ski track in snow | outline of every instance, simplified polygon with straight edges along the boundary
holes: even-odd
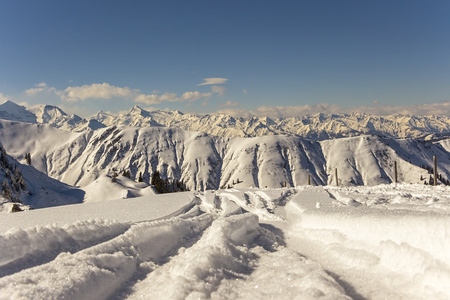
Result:
[[[65,225],[48,223],[22,229],[13,228],[0,235],[0,299],[289,299],[448,299],[450,295],[450,198],[447,187],[425,187],[417,185],[383,185],[374,187],[308,187],[269,189],[233,189],[199,192],[193,192],[191,204],[182,209],[178,206],[172,209],[173,213],[166,217],[153,215],[154,220],[112,221],[100,218],[80,221]],[[129,204],[127,211],[139,210],[140,206]],[[49,209],[39,209],[32,213],[45,215]],[[175,194],[165,199],[170,208],[170,197],[180,197]],[[28,211],[10,216],[25,216]]]

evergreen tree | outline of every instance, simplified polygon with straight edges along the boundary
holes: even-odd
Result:
[[[20,209],[19,205],[15,203],[16,204],[13,204],[11,211],[12,213],[16,212],[20,212],[23,210],[21,209]]]
[[[151,185],[156,186],[161,180],[159,171],[155,171],[152,176]]]
[[[11,168],[7,156],[6,152],[4,148],[0,146],[0,166],[4,167],[5,169],[9,169]]]
[[[158,192],[159,193],[168,193],[173,192],[186,191],[188,190],[185,184],[181,181],[175,179],[173,180],[166,179],[162,179],[160,173],[157,171],[155,171],[152,176],[151,184],[153,185]]]
[[[13,198],[13,194],[11,188],[10,188],[8,180],[5,178],[2,184],[2,191],[1,195],[5,198],[9,200],[12,200]]]
[[[122,174],[122,176],[129,178],[131,178],[131,172],[128,170],[124,170]]]
[[[117,179],[118,175],[115,171],[112,177],[112,182],[116,183],[115,182],[117,181],[116,177]]]
[[[140,172],[139,175],[138,182],[143,182],[144,181],[142,176],[142,172]]]

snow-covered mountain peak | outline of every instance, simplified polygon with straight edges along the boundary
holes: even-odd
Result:
[[[136,105],[130,109],[129,114],[133,116],[151,117],[149,112],[141,108],[140,106]]]
[[[0,119],[32,123],[36,123],[36,116],[30,112],[23,106],[17,104],[11,101],[7,100],[5,102],[0,105]]]
[[[61,118],[67,117],[67,114],[62,110],[59,107],[50,105],[37,105],[39,106],[34,106],[29,108],[28,111],[34,114],[36,117],[38,123],[44,123],[42,124],[52,123]]]
[[[172,113],[176,115],[184,115],[184,113],[180,112],[182,111],[176,110],[172,110]]]
[[[139,127],[158,126],[162,126],[157,122],[156,122],[151,114],[137,105],[133,106],[128,112],[118,114],[117,116],[110,115],[105,118],[101,119],[95,119],[107,126],[118,125],[122,125]]]
[[[88,119],[94,119],[100,122],[101,122],[106,119],[115,117],[116,116],[110,113],[106,112],[105,113],[102,109],[95,114],[93,115]]]

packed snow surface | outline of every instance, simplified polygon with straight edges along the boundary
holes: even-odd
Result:
[[[368,187],[305,187],[270,189],[227,189],[146,196],[61,206],[0,215],[0,299],[450,299],[450,189],[444,186],[404,185],[391,184]]]

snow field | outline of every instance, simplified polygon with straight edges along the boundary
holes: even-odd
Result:
[[[287,216],[299,227],[292,229],[298,234],[309,240],[314,240],[326,248],[327,256],[347,267],[365,268],[374,273],[383,273],[387,278],[392,277],[396,274],[401,278],[402,283],[400,288],[404,294],[414,295],[414,291],[422,297],[427,294],[436,299],[444,299],[450,296],[448,289],[450,285],[450,219],[447,211],[443,210],[439,213],[424,213],[419,209],[412,210],[411,195],[403,192],[407,199],[399,200],[401,193],[394,196],[384,195],[384,200],[378,209],[369,209],[363,204],[366,197],[356,197],[354,192],[351,197],[344,192],[353,189],[345,188],[334,188],[328,187],[328,192],[335,198],[325,197],[324,191],[315,191],[307,190],[301,191],[288,203],[286,210],[294,210]],[[405,203],[409,201],[409,210],[396,208],[398,201]],[[423,199],[422,203],[414,202],[416,207],[429,205],[427,199]],[[314,208],[314,203],[321,203]]]
[[[211,294],[211,299],[323,299],[351,299],[345,293],[342,287],[324,271],[318,263],[312,261],[285,247],[279,247],[275,252],[268,252],[262,248],[257,248],[253,249],[253,253],[259,257],[255,267],[251,275],[237,279],[233,278],[226,278],[217,290]]]
[[[326,299],[347,299],[342,288],[315,263],[279,245],[277,236],[270,231],[259,226],[259,217],[253,213],[244,213],[229,197],[247,202],[247,207],[259,206],[261,199],[270,200],[268,194],[285,195],[279,191],[262,193],[247,190],[232,192],[225,197],[208,192],[196,194],[192,202],[199,204],[202,209],[197,206],[175,217],[153,221],[145,221],[132,224],[111,222],[122,228],[108,241],[89,232],[96,224],[110,224],[109,221],[92,221],[63,226],[68,233],[55,226],[47,226],[48,235],[56,235],[62,239],[67,235],[74,239],[79,239],[83,232],[93,240],[98,239],[98,244],[81,249],[62,247],[62,252],[54,258],[25,266],[0,279],[0,298],[15,299],[59,299],[63,298],[78,299],[105,299],[113,297],[132,299],[138,298],[179,299],[210,298],[231,299],[237,297],[249,297],[256,292],[257,298],[293,299],[301,296],[305,299],[321,298]],[[12,229],[0,237],[16,236],[8,244],[20,245],[18,232],[25,232],[29,240],[39,239],[43,227],[34,227],[24,230]],[[290,270],[278,284],[273,283],[273,268],[276,264],[278,271]],[[50,237],[42,240],[42,246],[50,248],[53,242]],[[34,254],[39,253],[30,247],[27,253]],[[286,257],[296,258],[294,262],[282,258]],[[253,288],[248,287],[246,281],[252,282]],[[204,213],[206,206],[211,212]],[[78,228],[77,232],[68,229]]]
[[[42,226],[51,225],[61,226],[83,220],[89,220],[98,218],[110,220],[115,220],[119,222],[137,222],[156,219],[165,218],[183,213],[194,205],[193,192],[181,192],[179,193],[157,195],[149,195],[135,198],[119,199],[104,201],[99,201],[70,205],[65,205],[40,209],[31,210],[24,214],[2,214],[0,221],[0,233],[4,233],[13,227],[24,229],[38,225]]]
[[[0,265],[4,265],[12,261],[23,257],[36,251],[47,252],[54,251],[69,246],[73,248],[77,245],[87,244],[94,241],[98,241],[121,234],[129,228],[129,225],[108,220],[96,219],[97,220],[79,221],[71,225],[64,225],[59,227],[55,225],[39,226],[32,227],[25,229],[12,228],[4,234],[0,236]]]
[[[205,229],[212,221],[212,215],[205,215],[187,220],[180,218],[175,218],[166,220],[140,223],[133,225],[124,233],[111,240],[72,254],[64,252],[50,262],[4,277],[0,279],[0,298],[11,299],[47,299],[58,298],[81,299],[106,299],[136,272],[138,264],[145,261],[157,261],[171,250],[188,236]]]
[[[269,189],[236,189],[149,196],[137,198],[79,204],[4,215],[0,220],[0,228],[20,224],[22,219],[36,220],[37,226],[0,231],[0,257],[0,299],[266,299],[423,299],[450,299],[450,246],[448,242],[450,203],[449,189],[444,187],[431,188],[420,185],[381,185],[372,187],[308,187]],[[68,225],[52,221],[56,217],[55,210],[61,215],[76,215],[78,210],[87,216],[121,216],[120,221],[96,220],[80,220]]]
[[[101,254],[89,255],[80,253],[76,255],[72,255],[68,253],[63,253],[50,263],[26,270],[0,279],[0,298],[7,299],[105,299],[115,291],[116,287],[129,278],[136,269],[136,265],[131,257],[127,256],[121,252],[117,252],[113,254]]]
[[[149,274],[146,278],[136,284],[127,299],[251,299],[262,299],[266,298],[281,299],[313,299],[321,297],[321,299],[350,299],[344,295],[343,289],[316,264],[281,246],[277,245],[275,236],[259,226],[258,218],[255,214],[246,213],[217,219],[212,224],[192,247],[179,249],[178,254],[167,263]],[[284,278],[277,278],[276,282],[273,281],[274,268],[278,271],[288,272]],[[266,250],[263,246],[271,248],[273,252]]]

